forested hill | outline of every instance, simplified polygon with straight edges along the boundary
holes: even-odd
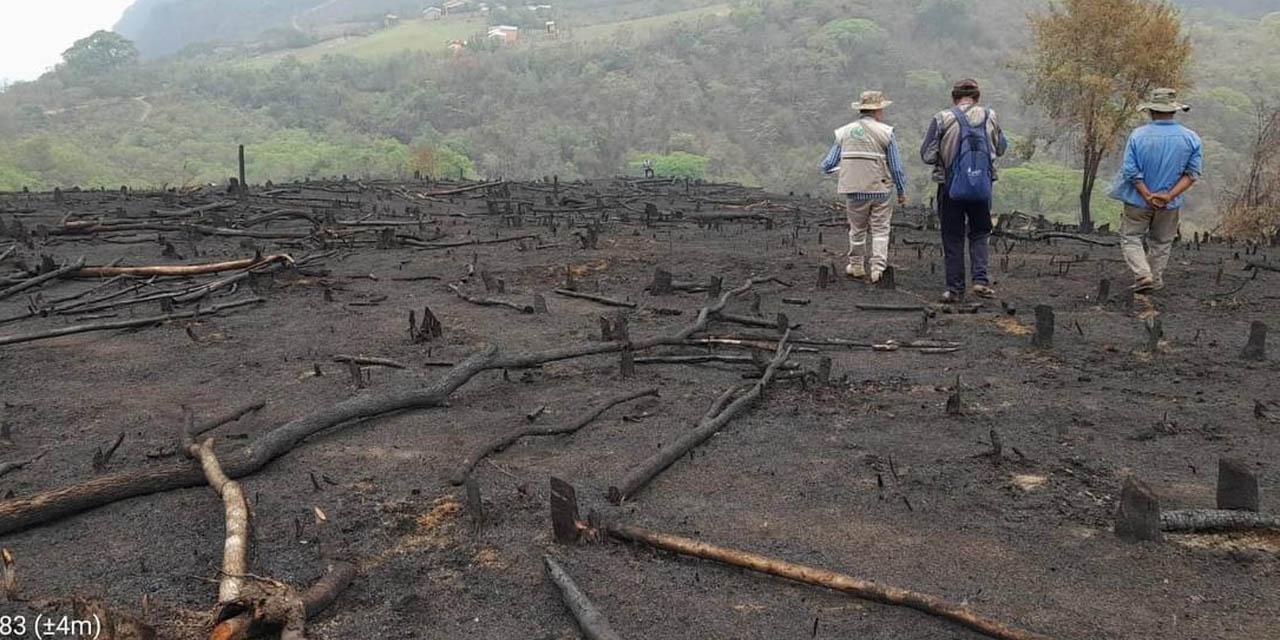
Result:
[[[426,6],[442,5],[445,1],[411,0],[137,0],[125,13],[113,30],[135,41],[144,58],[174,53],[189,45],[208,42],[244,42],[259,39],[278,39],[282,31],[323,31],[324,26],[349,22],[376,22],[388,14],[406,17],[419,14]],[[1191,8],[1217,9],[1256,19],[1280,8],[1280,3],[1275,0],[1178,0],[1178,4]],[[563,0],[555,4],[569,10],[599,9],[611,4],[636,4],[621,0]],[[644,3],[651,7],[648,12],[659,14],[677,10],[677,2],[655,0]],[[1018,15],[1040,2],[1009,3],[1018,6]]]
[[[531,35],[504,47],[482,36],[486,23],[516,21],[537,34],[538,12],[459,16],[432,22],[414,18],[365,36],[343,37],[269,55],[254,47],[190,47],[180,55],[148,61],[96,60],[91,68],[70,65],[33,83],[21,83],[0,94],[0,189],[62,186],[181,185],[224,180],[233,173],[236,143],[248,144],[250,177],[257,182],[313,176],[439,174],[523,178],[557,174],[563,179],[637,171],[641,160],[654,159],[660,174],[738,181],[778,190],[829,194],[835,187],[816,170],[834,129],[852,118],[848,103],[863,89],[883,89],[896,102],[888,114],[908,158],[911,200],[924,201],[929,196],[928,171],[913,156],[930,115],[947,104],[950,82],[960,76],[977,76],[1013,138],[1014,151],[1005,159],[996,207],[1074,217],[1079,185],[1070,133],[1059,131],[1021,100],[1027,83],[1015,66],[1028,41],[1026,14],[1044,5],[1023,0],[900,0],[761,0],[731,4],[694,0],[571,0],[552,9],[562,33],[555,39]],[[1256,103],[1280,100],[1280,15],[1258,19],[1196,9],[1185,16],[1196,47],[1188,122],[1205,137],[1209,175],[1196,194],[1201,216],[1211,210],[1213,192],[1229,184],[1249,147]],[[445,40],[481,32],[456,54],[445,48]],[[1099,198],[1101,221],[1116,212]],[[174,9],[210,3],[171,0]]]

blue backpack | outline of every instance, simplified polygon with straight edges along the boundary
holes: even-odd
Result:
[[[966,113],[956,106],[952,111],[960,128],[957,152],[948,171],[948,195],[951,200],[961,202],[988,202],[992,199],[993,171],[987,126],[991,112],[984,110],[985,115],[981,124],[976,126],[971,124]]]

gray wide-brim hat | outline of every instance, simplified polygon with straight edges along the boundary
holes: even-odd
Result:
[[[856,111],[874,111],[883,109],[894,103],[885,99],[884,94],[880,91],[865,91],[860,94],[860,101],[851,104],[852,109]]]
[[[1160,88],[1154,90],[1147,101],[1142,103],[1138,107],[1138,111],[1149,111],[1161,113],[1175,113],[1180,111],[1185,112],[1191,110],[1190,106],[1177,101],[1177,91],[1171,88]]]

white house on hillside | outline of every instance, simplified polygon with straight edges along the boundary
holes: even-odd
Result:
[[[505,25],[499,25],[488,28],[488,38],[497,38],[503,43],[511,43],[517,41],[519,29],[517,26]]]

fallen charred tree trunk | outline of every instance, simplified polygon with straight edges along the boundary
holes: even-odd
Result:
[[[235,601],[241,596],[245,577],[248,573],[249,511],[243,492],[239,484],[225,475],[214,451],[212,438],[201,443],[189,445],[187,452],[190,457],[198,461],[208,484],[224,503],[226,530],[218,602],[223,604]]]
[[[608,306],[634,308],[638,307],[637,303],[619,300],[599,295],[578,292],[560,288],[556,288],[553,292],[562,296],[587,300],[599,303]]]
[[[521,438],[528,436],[541,436],[571,434],[576,432],[592,422],[609,409],[617,405],[643,397],[658,396],[658,388],[649,388],[613,398],[592,409],[568,425],[552,426],[527,426],[489,440],[472,450],[450,477],[450,482],[456,486],[464,483],[474,466],[489,454],[501,451]]]
[[[534,313],[535,310],[532,304],[522,304],[516,303],[503,299],[472,295],[465,293],[457,284],[449,284],[449,288],[455,292],[459,298],[469,303],[481,306],[499,306],[509,308],[519,312],[529,314]]]
[[[79,269],[84,265],[84,259],[82,256],[76,263],[62,267],[34,277],[3,290],[0,290],[0,301],[27,289],[38,286],[48,281],[62,277]]]
[[[139,276],[192,276],[241,269],[250,269],[277,262],[293,263],[293,259],[288,255],[280,254],[279,255],[259,256],[217,263],[194,265],[163,265],[126,267],[128,266],[83,267],[70,274],[77,277],[99,277],[124,275]]]
[[[979,633],[1000,640],[1050,640],[1047,636],[1024,630],[976,614],[963,605],[922,593],[745,551],[713,545],[702,541],[647,530],[637,527],[606,524],[596,526],[594,516],[591,523],[579,520],[576,492],[571,485],[553,477],[551,481],[551,518],[555,540],[562,544],[571,544],[584,537],[588,540],[597,541],[608,537],[640,544],[686,556],[709,560],[803,583],[843,592],[859,598],[888,605],[907,607],[960,624]]]
[[[713,405],[713,409],[692,429],[687,431],[673,442],[633,468],[617,485],[609,486],[608,499],[615,504],[620,504],[648,484],[651,480],[694,447],[704,442],[721,430],[726,424],[749,408],[772,380],[780,366],[790,357],[791,351],[786,344],[790,333],[789,329],[779,341],[776,354],[765,370],[759,381],[751,389],[722,410],[720,409],[731,395],[732,390],[719,398]]]
[[[711,314],[725,306],[731,298],[746,292],[755,284],[772,281],[772,277],[752,279],[737,289],[723,293],[716,303],[701,310],[695,323],[673,333],[630,342],[596,343],[522,354],[500,355],[496,347],[488,347],[454,366],[432,384],[423,388],[356,396],[293,420],[261,435],[230,458],[223,468],[229,478],[237,479],[255,472],[317,432],[359,419],[363,419],[400,411],[442,406],[453,392],[481,372],[493,369],[524,368],[578,357],[682,343],[695,333],[704,330]],[[85,482],[47,490],[31,496],[0,501],[0,534],[17,531],[125,499],[204,484],[204,475],[189,463],[172,463],[133,471],[100,475]]]
[[[264,298],[256,297],[247,299],[215,305],[207,308],[156,316],[111,322],[75,325],[39,332],[0,336],[0,346],[15,344],[89,332],[148,326],[175,320],[216,314],[221,311],[263,302]]]
[[[679,554],[713,561],[849,594],[859,598],[888,605],[906,607],[954,622],[987,636],[1001,640],[1050,640],[1047,636],[1009,626],[1001,622],[980,616],[962,605],[933,596],[848,575],[786,561],[759,554],[714,545],[696,540],[645,530],[637,527],[619,526],[604,529],[608,535],[617,539],[642,544]]]
[[[1271,528],[1280,530],[1280,516],[1247,511],[1227,510],[1195,509],[1189,510],[1162,511],[1160,515],[1160,528],[1165,531],[1178,533],[1240,531]]]
[[[548,574],[557,587],[565,604],[579,625],[586,640],[621,640],[603,615],[578,587],[571,578],[557,562],[549,556],[544,556],[544,562]]]

